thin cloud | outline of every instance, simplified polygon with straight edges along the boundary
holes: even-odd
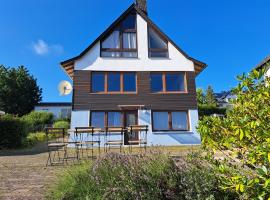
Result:
[[[42,55],[40,56],[51,54],[62,54],[63,52],[64,51],[62,46],[58,44],[49,44],[43,40],[41,39],[37,40],[37,41],[32,43],[32,48],[34,52],[38,55]]]

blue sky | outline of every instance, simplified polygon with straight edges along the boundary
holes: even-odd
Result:
[[[206,87],[211,84],[215,91],[227,90],[236,85],[235,75],[247,72],[270,53],[270,28],[269,24],[270,18],[270,0],[225,0],[221,1],[213,0],[204,1],[198,0],[148,0],[148,10],[150,18],[172,39],[186,52],[193,57],[207,63],[208,67],[197,79],[197,87]],[[43,89],[43,101],[71,101],[71,96],[60,97],[57,90],[58,83],[62,80],[70,80],[59,66],[59,62],[77,55],[83,50],[131,4],[133,0],[35,0],[1,0],[0,5],[0,64],[7,66],[14,66],[25,65],[37,79],[39,84]]]

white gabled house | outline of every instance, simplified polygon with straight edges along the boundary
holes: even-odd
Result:
[[[79,55],[66,61],[61,62],[61,65],[73,81],[73,96],[72,105],[71,128],[92,126],[103,128],[106,126],[121,126],[126,127],[130,125],[148,125],[150,129],[148,136],[148,145],[177,145],[200,144],[200,137],[196,130],[198,119],[195,78],[207,65],[191,57],[182,50],[150,20],[147,11],[147,7],[146,0],[138,0],[133,4],[107,29],[88,47]]]

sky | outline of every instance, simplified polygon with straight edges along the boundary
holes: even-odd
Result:
[[[8,0],[0,0],[0,64],[11,67],[24,65],[37,80],[38,84],[43,90],[43,102],[64,102],[71,101],[71,96],[59,96],[57,89],[58,83],[63,80],[71,81],[58,63],[75,56],[81,52],[90,44],[117,18],[132,4],[134,0]],[[148,9],[149,17],[177,44],[190,56],[208,64],[208,66],[196,79],[197,87],[206,89],[208,85],[212,86],[215,92],[228,90],[237,84],[235,77],[240,74],[248,72],[268,55],[270,54],[270,0],[209,0],[205,1],[197,0],[148,0]]]

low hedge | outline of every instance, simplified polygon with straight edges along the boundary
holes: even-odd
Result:
[[[25,122],[19,118],[18,117],[14,117],[10,115],[6,115],[1,117],[0,118],[0,149],[13,148],[17,148],[21,146],[22,146],[23,141],[27,134],[27,126]]]

